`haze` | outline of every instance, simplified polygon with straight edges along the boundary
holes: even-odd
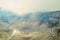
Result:
[[[28,12],[32,12],[43,11],[53,11],[60,10],[60,0],[0,0],[0,8],[4,9],[5,10],[9,10],[17,13],[18,14],[22,15],[23,14]]]

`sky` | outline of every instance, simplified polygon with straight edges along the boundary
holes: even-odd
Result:
[[[7,10],[15,12],[18,14],[20,14],[20,15],[28,12],[32,12],[43,11],[53,11],[60,10],[60,0],[0,0],[0,8],[4,9],[2,10]]]

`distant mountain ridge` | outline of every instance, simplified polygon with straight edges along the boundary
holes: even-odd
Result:
[[[20,30],[27,31],[28,30],[28,31],[40,30],[40,25],[44,24],[45,25],[47,23],[47,25],[48,27],[53,27],[56,26],[58,22],[59,23],[60,20],[60,11],[52,11],[52,12],[36,12],[36,13],[28,13],[28,14],[24,14],[23,16],[16,15],[16,13],[10,11],[7,11],[7,10],[0,10],[0,28],[2,24],[4,28],[4,26],[6,27],[8,25],[9,27],[11,27],[11,28],[15,28]],[[54,24],[56,24],[56,25],[54,25]],[[53,23],[56,22],[56,23]],[[53,26],[52,25],[53,24]],[[45,24],[44,23],[45,23]]]

